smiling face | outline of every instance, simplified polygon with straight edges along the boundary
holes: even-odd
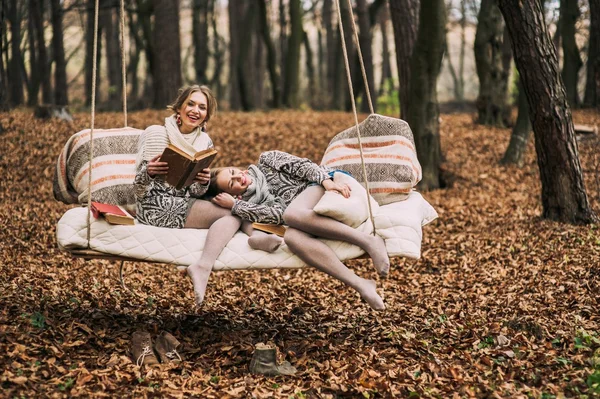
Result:
[[[232,168],[226,168],[219,173],[216,178],[216,185],[219,190],[230,194],[236,196],[243,194],[247,190],[249,185],[252,183],[252,179],[249,175],[247,170],[239,170],[241,169],[230,167]]]
[[[194,91],[178,110],[181,120],[180,131],[185,134],[190,133],[200,126],[204,121],[208,112],[208,100],[205,94],[200,91]]]

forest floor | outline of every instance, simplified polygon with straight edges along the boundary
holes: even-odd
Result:
[[[30,109],[0,114],[0,196],[0,397],[249,397],[322,398],[345,397],[593,397],[600,394],[600,226],[574,226],[541,219],[540,182],[532,138],[522,168],[498,165],[510,137],[510,129],[493,129],[475,125],[470,114],[442,115],[441,140],[446,159],[442,167],[452,183],[449,188],[423,193],[439,213],[439,220],[425,227],[421,260],[393,259],[390,277],[377,283],[384,295],[387,311],[374,313],[353,290],[314,269],[255,271],[215,272],[210,279],[206,300],[200,309],[194,309],[191,282],[170,266],[140,263],[128,264],[126,280],[137,296],[119,287],[117,262],[76,260],[56,247],[55,224],[69,206],[54,201],[51,181],[57,156],[70,134],[89,126],[89,115],[76,114],[74,123],[35,120]],[[350,113],[287,112],[219,113],[209,132],[221,151],[219,164],[248,165],[264,150],[279,149],[319,161],[331,136],[354,123]],[[140,369],[129,358],[130,335],[141,328],[156,334],[166,329],[185,344],[183,364]],[[287,360],[299,370],[295,376],[263,377],[247,373],[255,343],[272,342],[279,348],[281,360]],[[589,198],[596,212],[600,212],[600,142],[595,138],[578,142]],[[141,128],[161,121],[164,111],[142,111],[129,114],[129,125]],[[99,113],[96,127],[122,126],[120,113]],[[361,276],[377,278],[368,259],[348,263]],[[575,122],[600,124],[600,113],[576,111]]]

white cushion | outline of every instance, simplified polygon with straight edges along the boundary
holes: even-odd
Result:
[[[350,197],[346,198],[334,191],[326,191],[321,199],[313,209],[318,214],[330,217],[352,227],[357,227],[369,218],[369,213],[366,189],[357,181],[351,176],[344,173],[336,172],[334,174],[333,181],[338,184],[345,184],[349,186],[351,190]],[[375,215],[379,209],[378,203],[369,195],[373,214]]]

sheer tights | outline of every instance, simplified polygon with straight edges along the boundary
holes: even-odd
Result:
[[[311,186],[301,193],[288,207],[283,215],[285,223],[289,226],[285,235],[284,240],[290,249],[306,263],[334,277],[355,289],[368,304],[375,310],[384,310],[385,306],[381,297],[377,294],[375,281],[361,278],[343,264],[327,245],[312,236],[345,241],[360,247],[369,253],[378,272],[384,275],[389,272],[389,260],[384,242],[381,237],[366,234],[328,217],[320,216],[313,211],[314,207],[322,197],[324,190],[321,186]]]

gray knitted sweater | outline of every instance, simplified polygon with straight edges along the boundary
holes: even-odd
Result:
[[[268,185],[269,192],[276,197],[276,203],[271,206],[256,204],[242,200],[236,200],[231,213],[247,221],[277,224],[283,224],[283,214],[288,205],[303,191],[312,183],[320,184],[325,180],[330,178],[329,173],[332,169],[320,166],[306,158],[302,158],[280,151],[269,151],[261,154],[257,168],[265,175]]]

